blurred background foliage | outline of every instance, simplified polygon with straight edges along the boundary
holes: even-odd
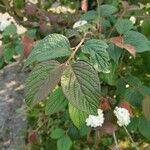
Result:
[[[28,52],[35,43],[40,40],[48,34],[57,32],[66,35],[75,22],[79,20],[80,16],[84,13],[81,9],[81,0],[29,0],[0,0],[0,13],[7,13],[13,17],[15,23],[13,23],[2,31],[0,37],[1,42],[0,53],[0,68],[2,68],[6,65],[14,61],[19,60],[17,56],[25,58],[28,56]],[[71,149],[78,150],[90,150],[95,148],[92,145],[95,138],[93,134],[89,129],[85,127],[79,130],[72,124],[67,111],[64,110],[60,113],[55,114],[51,116],[46,116],[44,110],[45,102],[41,103],[33,109],[29,110],[27,115],[28,119],[28,122],[27,145],[25,149],[40,150],[40,149],[49,150],[50,146],[54,150],[56,149],[56,142],[66,131],[68,136],[64,141],[59,141],[60,144],[72,145],[72,140],[75,145]],[[150,40],[150,0],[129,0],[125,1],[119,0],[102,0],[101,3],[113,5],[119,9],[118,17],[125,7],[130,7],[131,11],[126,12],[122,17],[135,21],[135,25],[138,31],[145,35]],[[134,77],[130,77],[131,81],[135,80],[149,87],[150,87],[150,51],[149,51],[138,54],[135,59],[125,54],[124,59],[121,65],[123,71],[130,73],[138,78],[138,81]],[[142,99],[142,95],[132,89],[128,88],[128,92],[124,90],[126,83],[121,80],[117,80],[118,87],[117,92],[128,100],[135,107],[137,115],[139,115],[141,109],[135,100],[136,99]],[[129,126],[128,128],[131,132],[134,128],[133,137],[137,143],[138,142],[142,150],[146,149],[148,147],[150,140],[150,130],[144,131],[143,135],[139,134],[138,123],[140,121],[135,119]],[[115,87],[113,86],[116,81],[116,77],[113,74],[113,68],[115,71],[115,66],[112,62],[112,73],[108,78],[101,76],[102,80],[111,86],[106,91],[110,90],[109,95],[114,96]],[[130,150],[129,144],[124,132],[120,129],[117,135],[120,141],[120,145],[125,149]],[[109,136],[105,136],[100,142],[101,150],[105,150],[113,145],[113,139]],[[92,0],[88,0],[88,10],[96,9],[96,1]],[[26,31],[18,35],[16,24],[24,27]],[[111,24],[110,29],[116,20],[113,16],[109,17],[108,18]],[[75,40],[71,38],[72,46],[76,44],[80,38]],[[106,32],[110,32],[110,30],[106,30]],[[147,139],[146,134],[149,134]],[[77,34],[76,32],[71,34]],[[52,129],[58,129],[56,131]],[[150,124],[147,124],[148,127]],[[141,117],[141,121],[143,121]]]

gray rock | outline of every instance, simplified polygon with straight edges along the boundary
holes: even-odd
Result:
[[[24,85],[24,81],[26,76],[24,72],[18,72],[19,64],[16,62],[7,66],[2,70],[0,72],[0,150],[21,150],[21,147],[23,147],[25,143],[26,122],[25,109],[25,105],[23,99]]]

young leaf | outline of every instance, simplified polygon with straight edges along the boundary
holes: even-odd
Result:
[[[126,44],[133,45],[131,46],[135,47],[137,53],[148,51],[150,51],[150,43],[146,37],[140,33],[135,31],[130,31],[126,33],[125,32],[123,39],[124,39],[124,43]]]
[[[100,8],[100,14],[101,16],[106,17],[111,15],[115,13],[116,11],[117,13],[117,8],[111,5],[105,4],[103,5],[101,5]]]
[[[26,81],[25,96],[25,97],[27,104],[31,104],[34,103],[34,104],[40,100],[42,100],[48,96],[55,87],[59,81],[63,72],[65,68],[65,66],[60,64],[56,61],[53,60],[49,61],[43,62],[35,66],[35,67],[29,76]]]
[[[90,54],[90,59],[91,63],[96,70],[100,72],[101,71],[105,73],[106,73],[110,72],[109,67],[110,67],[109,64],[109,59],[110,61],[109,55],[106,49],[108,48],[108,45],[103,41],[95,39],[90,39],[92,40],[88,40],[84,45],[82,48],[82,52],[85,53]]]
[[[38,44],[32,51],[25,63],[25,66],[23,67],[26,67],[33,63],[34,62],[39,62],[52,59],[65,56],[69,56],[71,54],[71,50],[69,41],[65,36],[58,34],[51,34],[47,36],[40,42]]]
[[[123,48],[126,49],[134,58],[136,55],[136,51],[135,47],[129,44],[125,44],[123,38],[119,36],[120,37],[114,37],[110,39],[111,42],[117,46],[123,49]]]
[[[69,111],[70,117],[75,126],[80,129],[82,127],[85,125],[85,121],[87,117],[87,114],[84,112],[83,112],[76,108],[72,105],[69,103]]]
[[[48,97],[46,105],[46,114],[50,115],[54,113],[58,112],[65,108],[68,103],[68,102],[65,97],[63,93],[61,88],[56,89],[49,97]]]
[[[79,109],[79,110],[84,111],[89,114],[96,114],[100,99],[100,93],[101,91],[100,86],[100,82],[98,77],[98,73],[94,70],[94,68],[85,62],[81,61],[77,61],[71,65],[64,71],[61,81],[62,86],[64,94],[71,104]]]
[[[138,128],[141,134],[145,137],[150,139],[150,121],[147,120],[143,117],[142,116],[139,120]]]
[[[57,128],[55,129],[51,132],[50,137],[53,139],[58,139],[62,137],[63,135],[64,137],[65,131],[64,130],[60,128]]]
[[[72,142],[69,136],[67,135],[64,136],[57,141],[57,150],[70,150],[71,146],[72,146]]]
[[[124,34],[132,29],[134,28],[132,27],[134,27],[132,22],[130,20],[124,19],[119,19],[116,24],[115,27],[118,33],[120,34]]]
[[[144,114],[146,118],[146,119],[150,120],[150,96],[146,96],[143,100],[142,102],[142,106]]]

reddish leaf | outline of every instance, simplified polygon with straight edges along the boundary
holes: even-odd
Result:
[[[83,12],[87,12],[88,8],[88,4],[87,0],[82,0],[81,5],[81,9]]]
[[[25,11],[27,15],[32,16],[36,15],[37,11],[37,6],[34,4],[30,3],[25,6]]]
[[[122,37],[112,37],[114,38],[110,38],[110,41],[117,46],[123,49],[123,48],[127,50],[135,59],[136,56],[136,51],[134,47],[135,46],[133,46],[129,44],[124,44],[124,41]]]
[[[34,144],[39,144],[40,142],[39,137],[37,131],[33,130],[30,130],[28,134],[28,142]]]
[[[107,98],[103,98],[101,101],[100,106],[101,109],[105,111],[112,109],[111,108],[110,103]]]
[[[34,44],[33,46],[34,42],[27,36],[25,36],[22,38],[23,48],[23,52],[25,57],[27,58],[30,53],[32,48],[33,48]]]
[[[131,117],[132,115],[133,117],[133,113],[130,105],[128,102],[122,102],[121,104],[120,102],[120,107],[123,108],[127,109],[129,112]]]

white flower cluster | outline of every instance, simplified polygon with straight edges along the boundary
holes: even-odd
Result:
[[[86,24],[87,24],[87,21],[85,20],[80,20],[76,22],[75,23],[73,26],[73,28],[77,28]]]
[[[88,115],[90,116],[86,119],[86,125],[89,126],[96,128],[97,127],[101,127],[104,122],[104,115],[102,110],[100,109],[97,110],[98,115],[96,116],[92,115]]]
[[[7,20],[0,20],[0,31],[4,31],[5,28],[11,24],[11,22]]]
[[[114,113],[118,120],[117,122],[120,127],[123,126],[127,126],[130,122],[130,114],[128,110],[124,108],[118,107],[116,107],[114,111]]]

